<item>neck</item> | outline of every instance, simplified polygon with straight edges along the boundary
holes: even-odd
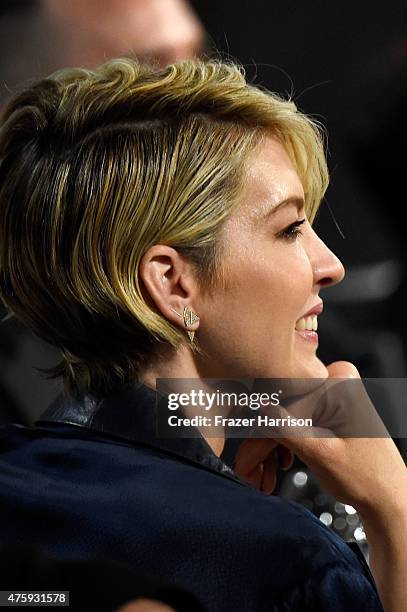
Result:
[[[185,347],[181,347],[172,356],[165,356],[153,364],[149,365],[139,376],[139,380],[150,387],[156,389],[156,378],[170,378],[199,379],[200,377],[192,353]],[[207,437],[204,432],[201,432],[206,441],[214,453],[218,456],[222,453],[225,443],[224,434],[220,437]]]

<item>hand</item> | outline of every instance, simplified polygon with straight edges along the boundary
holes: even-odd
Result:
[[[292,467],[294,460],[294,455],[293,451],[276,439],[264,438],[253,438],[244,440],[240,446],[236,455],[235,462],[235,471],[243,477],[256,488],[269,495],[274,491],[277,481],[277,470],[280,468],[286,471]]]
[[[382,511],[388,514],[389,508],[398,509],[402,506],[407,509],[407,471],[402,458],[392,439],[388,436],[370,438],[362,437],[337,437],[328,429],[314,427],[305,435],[287,435],[287,428],[276,438],[249,439],[242,444],[236,456],[235,470],[263,491],[271,491],[275,485],[276,461],[270,454],[275,452],[277,445],[291,451],[291,457],[295,454],[309,467],[326,491],[340,501],[354,506],[363,516]],[[357,418],[363,423],[376,418],[377,414],[361,382],[360,385],[345,387],[345,397],[347,401],[341,402],[338,394],[338,411],[342,420],[356,422]],[[335,362],[327,367],[330,379],[360,379],[360,375],[354,365],[348,362]],[[328,423],[336,421],[335,406],[330,405]],[[352,393],[356,390],[356,405],[347,394]],[[294,402],[289,408],[290,414],[296,414],[296,406]],[[282,408],[280,413],[288,415],[288,411]],[[341,389],[339,384],[333,388]],[[319,394],[320,388],[314,393]]]

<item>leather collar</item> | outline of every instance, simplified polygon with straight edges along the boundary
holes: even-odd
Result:
[[[71,425],[95,432],[106,436],[110,435],[121,439],[167,452],[202,466],[247,486],[247,482],[239,477],[226,461],[231,462],[236,450],[236,444],[242,440],[230,439],[226,441],[225,449],[220,457],[216,456],[197,428],[193,431],[196,437],[182,438],[158,438],[156,434],[157,410],[156,391],[143,383],[137,381],[122,386],[119,390],[110,395],[100,399],[90,395],[86,395],[79,399],[65,394],[60,394],[35,423],[36,426],[59,424]]]

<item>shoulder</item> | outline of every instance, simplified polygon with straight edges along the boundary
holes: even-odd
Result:
[[[219,594],[223,594],[225,584],[236,590],[236,600],[280,602],[273,610],[348,610],[381,610],[372,577],[362,557],[303,506],[276,496],[267,496],[250,487],[204,467],[153,449],[87,437],[86,432],[74,435],[67,429],[65,436],[61,429],[57,436],[38,431],[17,427],[0,432],[0,488],[3,497],[0,515],[11,531],[28,538],[35,523],[35,533],[39,536],[39,524],[44,524],[42,539],[50,538],[47,520],[67,526],[58,545],[62,549],[65,545],[81,554],[88,554],[89,545],[98,553],[105,550],[106,542],[120,542],[120,554],[133,563],[148,563],[159,572],[165,571],[152,552],[162,548],[166,568],[175,568],[180,581],[189,578],[195,567],[206,567],[202,583],[218,584]],[[68,528],[79,516],[87,527],[86,533]],[[14,511],[16,495],[20,499],[18,517]],[[191,565],[192,556],[197,563]]]
[[[339,560],[321,567],[316,571],[289,587],[274,600],[273,612],[282,612],[288,610],[292,612],[336,612],[340,611],[353,612],[383,612],[383,608],[374,582],[362,571],[353,571]]]
[[[253,509],[251,514],[253,527],[252,541],[256,542],[257,556],[256,562],[257,572],[261,566],[268,569],[264,576],[266,584],[273,585],[273,599],[276,603],[272,609],[276,612],[281,610],[322,612],[337,612],[342,609],[348,612],[384,612],[373,576],[360,548],[356,542],[346,542],[308,510],[298,503],[275,496],[268,497],[254,491],[246,496],[253,501]]]

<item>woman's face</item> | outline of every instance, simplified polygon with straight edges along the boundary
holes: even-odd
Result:
[[[221,232],[220,238],[224,248],[224,264],[227,287],[202,298],[195,308],[201,319],[197,335],[202,346],[210,357],[210,364],[205,360],[199,363],[200,374],[207,377],[304,378],[327,378],[328,372],[317,356],[318,339],[308,339],[296,330],[299,320],[311,309],[323,301],[319,295],[321,288],[340,282],[344,276],[343,265],[314,232],[306,217],[303,205],[304,195],[302,184],[283,146],[269,136],[252,153],[248,161],[242,204],[231,214]],[[297,228],[302,234],[295,234],[295,223],[304,219],[304,223]]]

